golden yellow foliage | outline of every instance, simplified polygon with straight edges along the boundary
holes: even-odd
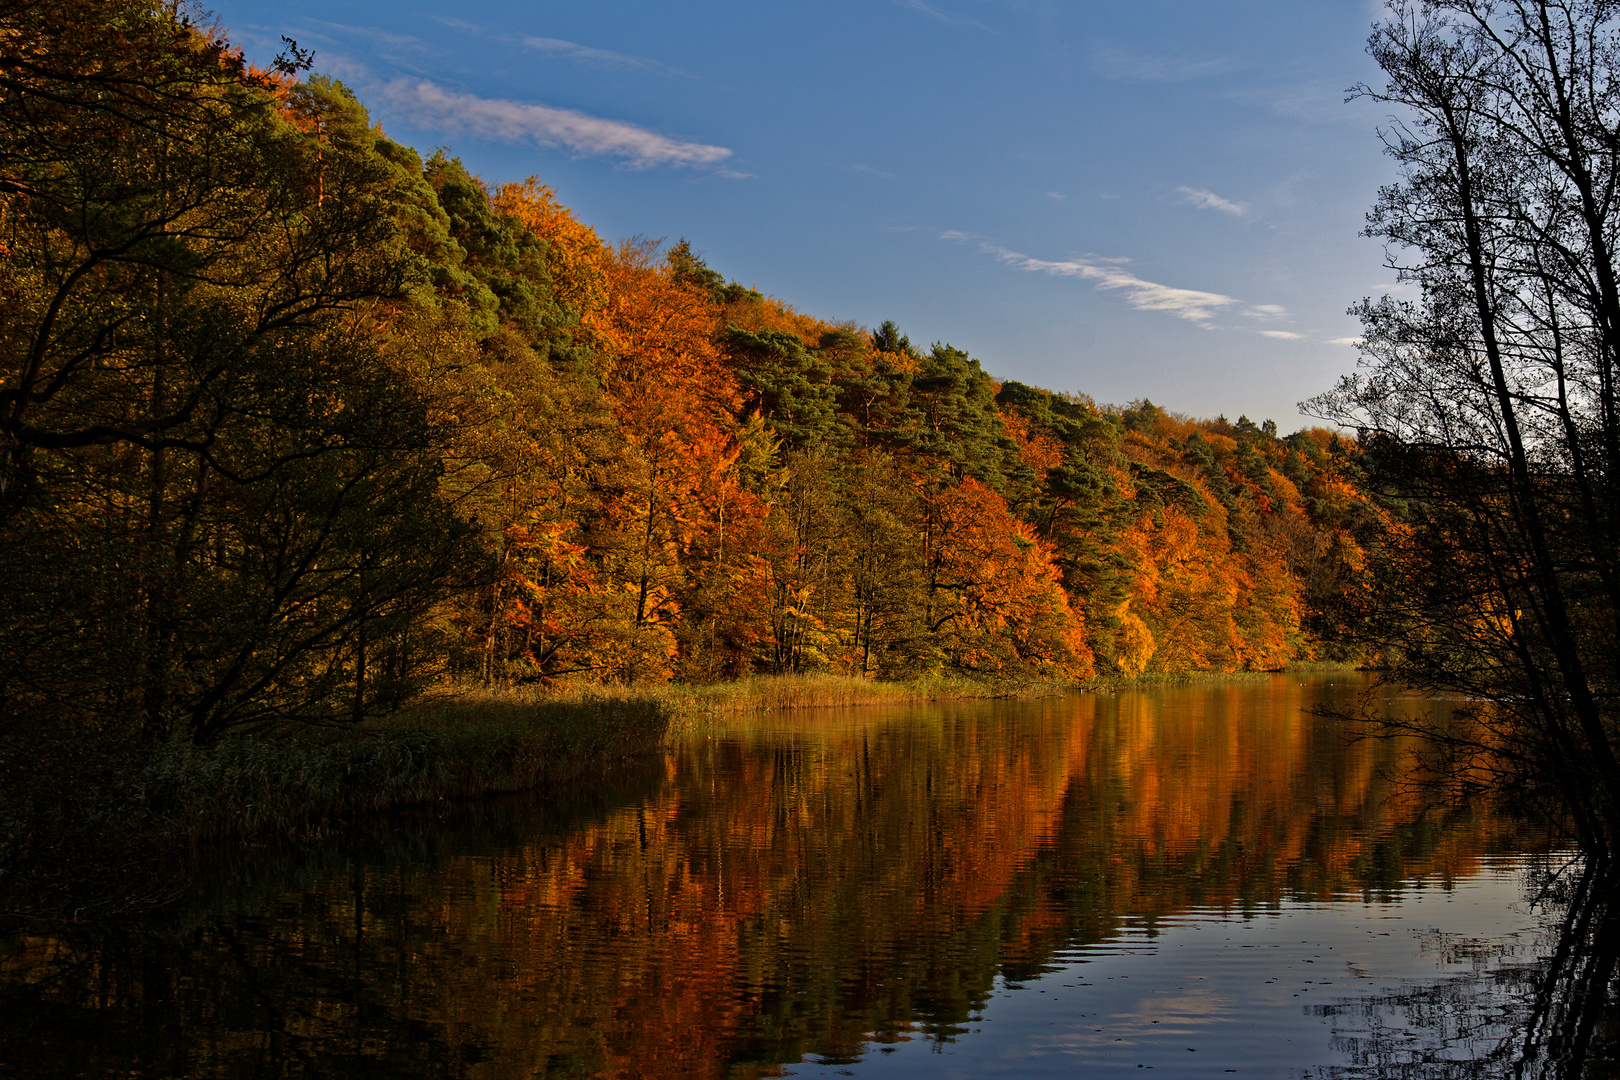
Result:
[[[608,305],[608,282],[605,267],[610,258],[609,251],[591,227],[578,221],[572,211],[557,200],[553,189],[532,177],[521,183],[507,183],[496,190],[491,203],[497,211],[515,217],[527,230],[548,243],[546,259],[555,299],[584,320]]]

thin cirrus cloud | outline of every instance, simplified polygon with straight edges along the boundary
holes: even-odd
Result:
[[[936,8],[921,0],[895,0],[901,7],[918,12],[952,27],[968,27],[989,32],[990,28],[969,18]]]
[[[1304,340],[1304,335],[1288,331],[1274,330],[1262,330],[1258,332],[1263,336],[1270,338],[1282,340]]]
[[[980,240],[978,246],[1006,266],[1022,271],[1090,281],[1101,291],[1120,291],[1130,305],[1140,310],[1164,312],[1196,323],[1206,323],[1218,311],[1237,302],[1234,298],[1215,293],[1168,286],[1141,279],[1124,268],[1124,261],[1094,258],[1051,261],[1036,259],[987,241]],[[970,234],[947,231],[940,239],[959,241],[979,240]]]
[[[1201,209],[1211,210],[1239,217],[1245,217],[1249,212],[1246,204],[1233,202],[1205,189],[1199,189],[1182,186],[1177,189],[1183,197],[1182,201]]]
[[[1347,102],[1341,84],[1328,78],[1233,89],[1228,97],[1237,103],[1258,107],[1285,119],[1315,125],[1337,127],[1353,127],[1359,131],[1376,122],[1365,102]]]
[[[373,27],[359,26],[337,23],[324,20],[309,20],[307,25],[326,28],[342,37],[357,38],[383,48],[411,52],[425,51],[426,44],[417,37],[389,32]]]
[[[637,168],[661,166],[717,168],[733,154],[729,148],[673,139],[636,125],[535,103],[486,98],[446,89],[425,79],[397,78],[381,86],[381,98],[421,126],[455,131],[507,142],[528,142],[561,149],[581,157],[616,157]],[[741,176],[720,169],[722,175]]]
[[[488,37],[502,44],[515,45],[524,49],[587,64],[599,68],[646,71],[658,74],[694,78],[691,74],[652,59],[588,46],[568,40],[541,36],[486,35],[483,27],[457,19],[439,16],[434,20],[446,27],[477,37]]]
[[[1093,75],[1104,79],[1155,82],[1181,82],[1226,74],[1239,70],[1242,65],[1233,58],[1221,57],[1198,60],[1175,56],[1145,54],[1102,43],[1092,49],[1088,65]]]
[[[545,37],[526,36],[517,40],[524,49],[574,60],[600,67],[648,71],[661,74],[693,77],[686,73],[655,60],[591,47],[565,40]]]

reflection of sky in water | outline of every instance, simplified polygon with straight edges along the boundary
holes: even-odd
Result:
[[[864,1077],[1097,1076],[1151,1069],[1179,1077],[1315,1077],[1320,1067],[1345,1061],[1335,1036],[1366,1028],[1360,1017],[1321,1015],[1321,1007],[1473,973],[1486,977],[1498,963],[1531,960],[1543,939],[1536,916],[1528,909],[1521,863],[1505,858],[1447,888],[1416,882],[1395,902],[1284,903],[1255,912],[1194,911],[1158,921],[1152,930],[1138,923],[1114,940],[1054,956],[1049,975],[1020,985],[998,979],[992,1002],[956,1041],[940,1045],[920,1038],[886,1047],[873,1047],[860,1063],[833,1066],[799,1065],[791,1072],[811,1076],[831,1072]],[[1383,1009],[1378,1019],[1387,1031],[1406,1025],[1406,1016]]]

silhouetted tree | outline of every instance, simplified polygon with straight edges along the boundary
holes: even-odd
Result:
[[[401,177],[355,99],[335,83],[292,84],[245,70],[238,55],[160,5],[118,0],[0,4],[0,536],[0,713],[15,724],[136,726],[152,739],[177,729],[206,742],[228,728],[273,719],[359,720],[408,698],[425,668],[421,621],[463,556],[466,532],[438,492],[442,432],[420,387],[394,367],[384,331],[422,269],[395,219]]]
[[[1615,747],[1620,668],[1616,630],[1620,612],[1620,419],[1615,380],[1620,364],[1620,271],[1615,252],[1620,153],[1620,7],[1605,1],[1400,0],[1370,38],[1369,50],[1389,78],[1384,89],[1358,88],[1359,95],[1400,108],[1384,141],[1402,176],[1380,192],[1366,231],[1387,241],[1391,263],[1420,293],[1419,300],[1363,302],[1363,371],[1309,404],[1318,414],[1361,428],[1374,484],[1400,512],[1377,552],[1381,586],[1365,610],[1364,630],[1394,658],[1393,676],[1407,684],[1466,695],[1470,702],[1438,734],[1457,755],[1458,776],[1507,789],[1538,808],[1567,812],[1584,847],[1606,857],[1620,840],[1620,767]]]

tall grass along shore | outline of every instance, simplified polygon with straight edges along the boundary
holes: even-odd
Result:
[[[670,711],[657,700],[627,697],[568,701],[522,701],[470,694],[435,700],[383,722],[358,728],[290,728],[271,732],[233,733],[206,747],[177,736],[153,747],[108,734],[66,741],[42,732],[14,734],[0,744],[0,912],[89,920],[162,904],[175,892],[189,862],[220,845],[306,836],[362,814],[593,780],[618,761],[659,751],[670,726]]]
[[[233,733],[206,747],[178,735],[153,747],[112,734],[68,741],[16,733],[0,744],[0,911],[91,919],[164,902],[181,867],[221,845],[299,840],[365,814],[597,781],[617,762],[659,752],[670,737],[710,720],[789,710],[1053,695],[1075,690],[1110,691],[1266,674],[1181,673],[1074,684],[1025,680],[986,681],[946,675],[885,682],[836,675],[760,676],[723,684],[568,684],[553,688],[447,688],[394,717],[357,728],[290,726],[279,730]]]

